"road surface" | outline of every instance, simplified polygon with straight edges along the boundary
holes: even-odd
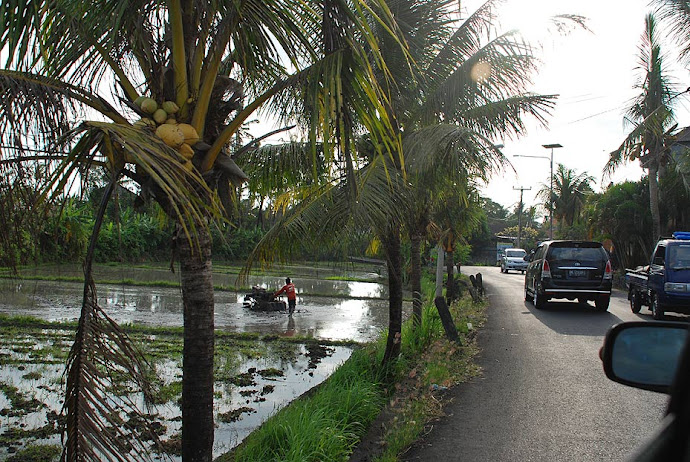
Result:
[[[631,388],[611,381],[605,377],[598,354],[606,330],[616,323],[633,320],[653,320],[646,306],[637,316],[631,312],[624,292],[615,290],[608,313],[595,312],[592,301],[587,309],[574,302],[551,301],[545,310],[536,310],[532,304],[524,301],[524,276],[518,273],[501,274],[498,267],[462,267],[463,273],[482,273],[489,303],[487,323],[479,333],[478,340],[481,351],[478,361],[483,370],[482,376],[448,391],[452,400],[446,411],[447,416],[434,423],[433,429],[400,459],[407,461],[478,461],[623,461],[656,427],[665,412],[667,395]],[[680,315],[669,319],[689,319]]]

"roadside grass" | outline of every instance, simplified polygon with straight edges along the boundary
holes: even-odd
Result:
[[[349,360],[344,363],[326,382],[280,411],[264,423],[260,429],[249,436],[239,448],[218,458],[217,462],[236,460],[243,461],[275,460],[286,461],[310,461],[343,460],[349,455],[361,435],[366,431],[368,423],[375,418],[384,402],[379,386],[380,381],[372,365],[373,356],[371,346],[354,351]]]
[[[468,294],[450,307],[462,340],[462,346],[447,340],[438,314],[433,302],[433,283],[428,279],[423,286],[424,304],[422,325],[415,328],[410,320],[403,325],[401,355],[387,370],[380,367],[385,347],[385,334],[376,342],[359,349],[326,381],[271,417],[232,451],[220,457],[217,462],[267,460],[306,461],[347,460],[358,444],[366,444],[369,460],[384,461],[396,461],[399,455],[423,434],[429,422],[441,416],[443,411],[443,391],[451,386],[468,380],[481,372],[472,360],[478,351],[474,341],[475,329],[484,325],[486,302],[474,303]],[[367,432],[374,422],[385,430],[373,436]],[[365,434],[373,441],[362,441]]]

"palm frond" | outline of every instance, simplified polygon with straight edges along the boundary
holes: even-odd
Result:
[[[85,262],[85,282],[82,309],[74,343],[68,357],[66,368],[67,378],[66,397],[63,409],[67,418],[65,427],[67,440],[63,450],[62,460],[70,462],[111,460],[121,462],[136,460],[151,460],[150,449],[132,426],[123,420],[123,415],[136,415],[142,421],[147,421],[132,398],[126,395],[114,397],[110,395],[120,375],[126,377],[142,391],[145,403],[151,403],[153,394],[147,378],[150,368],[142,354],[134,345],[127,335],[98,305],[95,286],[91,272],[95,245],[108,201],[117,182],[117,177],[113,177],[102,200]]]
[[[637,160],[640,157],[641,141],[644,130],[644,125],[639,125],[633,129],[617,149],[609,153],[609,159],[605,165],[603,170],[604,176],[610,176],[620,166],[629,161]]]
[[[309,193],[290,208],[285,210],[278,222],[270,229],[253,250],[240,274],[240,280],[248,275],[254,262],[267,265],[276,260],[285,261],[302,241],[328,243],[340,242],[356,229],[373,229],[384,224],[402,223],[407,210],[406,194],[410,191],[399,176],[391,176],[395,170],[389,166],[385,168],[383,164],[390,161],[385,157],[376,157],[373,162],[357,173],[357,197],[351,195],[352,188],[344,181],[334,182],[308,189]]]
[[[478,133],[466,128],[451,124],[437,124],[422,128],[403,137],[403,148],[406,152],[408,172],[412,175],[422,178],[447,176],[458,180],[473,177],[485,178],[505,167],[508,162],[491,140]]]
[[[444,44],[442,49],[438,52],[433,60],[426,68],[426,74],[436,81],[445,81],[458,65],[478,53],[484,42],[490,35],[496,21],[496,9],[501,0],[489,0],[481,5],[475,12],[464,21]]]
[[[463,110],[461,124],[489,138],[520,136],[526,133],[525,116],[529,116],[544,128],[547,124],[547,119],[556,105],[556,95],[522,94],[495,101],[493,101]]]
[[[71,122],[76,117],[83,114],[85,108],[89,107],[118,122],[125,122],[124,118],[108,103],[98,96],[78,87],[47,77],[21,72],[0,70],[0,135],[4,139],[12,139],[15,143],[22,142],[22,138],[17,134],[26,132],[27,126],[38,146],[53,146],[56,139],[72,128]]]
[[[282,144],[261,146],[246,153],[238,159],[240,165],[250,178],[249,188],[258,192],[266,193],[283,190],[296,185],[305,185],[317,182],[326,172],[326,164],[321,146],[303,142],[291,142]],[[312,154],[316,148],[316,156]]]
[[[462,61],[456,62],[452,68],[448,68],[444,79],[439,78],[430,83],[429,88],[425,91],[426,97],[422,105],[416,110],[417,114],[415,118],[426,124],[440,113],[453,120],[461,119],[464,109],[507,98],[525,91],[536,68],[537,60],[528,45],[517,39],[515,34],[504,34],[487,43],[473,54]],[[424,72],[429,75],[430,71]]]
[[[686,61],[690,60],[690,30],[687,28],[690,23],[690,3],[686,0],[654,0],[655,4],[659,5],[658,14],[660,19],[669,23],[671,27],[671,31],[676,41],[681,46],[681,55]]]
[[[188,170],[184,167],[185,160],[178,152],[164,144],[161,139],[146,130],[124,125],[101,122],[85,122],[67,134],[65,141],[77,140],[68,154],[51,174],[46,193],[54,192],[60,194],[72,175],[80,166],[89,165],[97,161],[114,169],[123,168],[126,161],[130,167],[137,166],[137,171],[133,172],[126,168],[124,173],[137,178],[142,187],[147,188],[165,209],[169,216],[176,217],[188,239],[194,240],[194,230],[196,226],[205,226],[207,215],[222,217],[221,209],[207,183],[200,175],[196,169]],[[110,152],[114,155],[115,159],[109,159]]]

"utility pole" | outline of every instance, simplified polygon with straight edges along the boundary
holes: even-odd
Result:
[[[522,249],[521,244],[522,222],[521,218],[522,214],[523,206],[523,190],[531,190],[531,187],[528,188],[520,187],[519,188],[513,187],[513,190],[520,190],[520,198],[518,210],[518,230],[517,247]]]

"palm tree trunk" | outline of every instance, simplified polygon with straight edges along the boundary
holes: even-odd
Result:
[[[421,282],[421,236],[416,234],[410,236],[411,246],[411,257],[410,255],[411,265],[410,282],[413,298],[413,324],[416,328],[421,326],[422,318]]]
[[[650,209],[652,217],[653,227],[653,231],[652,242],[656,242],[661,235],[661,223],[659,205],[659,191],[657,175],[658,173],[658,169],[656,165],[653,165],[648,168],[650,203]]]
[[[384,248],[387,255],[387,265],[389,285],[389,321],[387,342],[382,363],[385,366],[392,360],[398,357],[400,353],[401,347],[402,307],[402,282],[401,273],[402,261],[400,236],[397,230],[388,230],[386,236],[382,239]]]
[[[184,310],[183,382],[182,387],[182,460],[186,462],[211,462],[214,436],[213,401],[214,371],[213,367],[214,351],[214,297],[212,280],[211,241],[209,230],[203,226],[198,226],[196,230],[196,240],[190,242],[182,233],[178,234],[177,247],[180,264],[182,293]]]

